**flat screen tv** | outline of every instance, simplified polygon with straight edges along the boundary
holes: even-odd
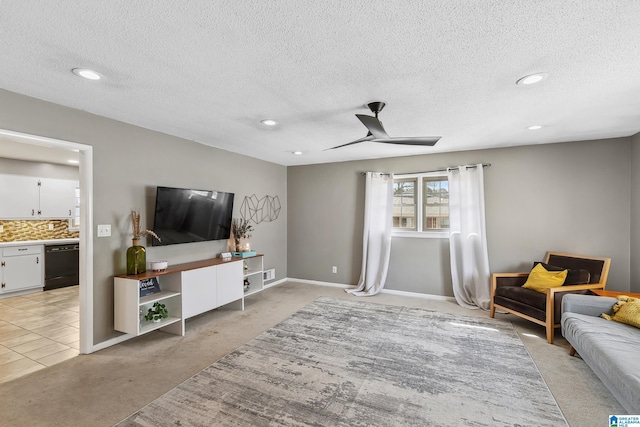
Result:
[[[157,187],[153,231],[160,237],[161,241],[154,239],[152,245],[157,246],[206,241],[228,239],[230,235],[233,208],[234,194],[225,192],[175,188],[167,187]]]

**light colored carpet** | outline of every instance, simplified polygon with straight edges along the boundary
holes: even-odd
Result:
[[[329,425],[336,426],[369,425],[407,426],[412,425],[482,426],[509,425],[553,426],[566,425],[566,421],[512,324],[492,319],[448,314],[424,309],[321,297],[157,399],[122,422],[119,426],[219,425],[286,426]]]

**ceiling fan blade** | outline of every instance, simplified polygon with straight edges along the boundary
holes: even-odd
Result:
[[[356,117],[366,126],[376,139],[386,139],[390,137],[386,132],[378,118],[370,116],[357,114]]]
[[[354,141],[348,143],[333,147],[323,150],[324,151],[332,150],[335,149],[351,145],[362,142],[374,140],[374,136],[370,133],[368,133],[368,135],[364,137]]]
[[[372,140],[372,142],[388,143],[395,144],[409,145],[418,146],[434,146],[441,138],[439,135],[434,137],[404,137],[382,138],[377,138]]]

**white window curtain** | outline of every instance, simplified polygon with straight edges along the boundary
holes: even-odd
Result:
[[[486,235],[483,174],[483,167],[481,163],[474,166],[462,166],[448,169],[450,222],[450,260],[454,295],[459,305],[468,308],[476,308],[489,309],[490,301],[490,274]]]
[[[362,267],[359,281],[355,288],[345,290],[357,296],[371,296],[377,294],[383,289],[386,279],[389,263],[391,246],[393,193],[393,175],[373,172],[366,172],[364,222]]]

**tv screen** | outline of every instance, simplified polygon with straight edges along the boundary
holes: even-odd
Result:
[[[225,192],[175,188],[167,187],[157,187],[153,230],[162,240],[152,239],[152,246],[159,246],[214,240],[229,239],[232,217],[234,194]]]

